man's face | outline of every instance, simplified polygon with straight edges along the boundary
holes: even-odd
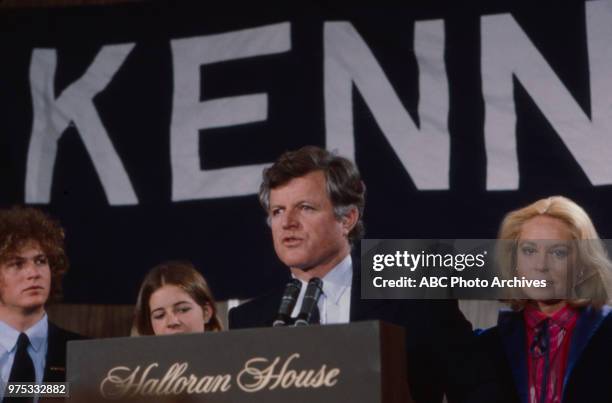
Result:
[[[346,220],[339,221],[335,217],[332,204],[326,190],[326,180],[322,171],[315,171],[301,177],[295,178],[284,185],[271,190],[269,214],[275,251],[282,262],[291,268],[304,270],[319,269],[325,273],[336,265],[350,252],[350,248],[347,236],[354,223]]]
[[[47,257],[40,247],[37,242],[30,242],[25,244],[22,248],[7,257],[0,265],[0,304],[5,308],[22,311],[31,311],[43,308],[49,296],[51,281],[51,272]]]

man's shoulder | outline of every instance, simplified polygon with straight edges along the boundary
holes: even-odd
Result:
[[[228,315],[229,327],[231,329],[262,327],[266,327],[271,326],[275,318],[282,296],[282,289],[278,289],[267,293],[242,304],[230,310]]]
[[[485,347],[493,347],[497,348],[500,343],[502,338],[500,334],[499,326],[494,326],[486,329],[476,329],[474,332],[477,337],[476,340],[479,345]]]
[[[55,324],[51,320],[48,323],[49,332],[48,330],[49,339],[53,341],[61,342],[65,342],[73,340],[80,340],[87,339],[87,337],[77,333],[62,328]]]
[[[66,374],[65,373],[66,362],[67,342],[73,340],[78,340],[85,339],[86,337],[62,328],[49,321],[48,324],[48,347],[46,361],[44,378],[45,382],[64,382]]]

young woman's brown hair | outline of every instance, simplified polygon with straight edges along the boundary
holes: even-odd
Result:
[[[214,298],[206,281],[203,276],[199,273],[191,263],[182,261],[169,261],[160,264],[153,268],[146,276],[141,286],[138,297],[135,312],[135,325],[137,332],[141,335],[153,335],[154,333],[151,322],[151,313],[150,300],[153,293],[165,285],[173,285],[178,287],[187,293],[203,310],[210,309],[212,313],[209,320],[203,328],[207,331],[218,331],[222,330],[222,326],[217,314],[216,304]]]

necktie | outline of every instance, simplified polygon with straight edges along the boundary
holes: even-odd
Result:
[[[21,333],[18,339],[16,352],[9,378],[9,382],[35,382],[35,372],[32,360],[27,350],[30,343],[28,336],[24,333]]]
[[[12,368],[9,377],[9,382],[35,382],[35,372],[33,362],[27,350],[30,343],[28,336],[24,333],[21,333],[17,341],[17,348]],[[32,398],[5,398],[4,402],[18,403],[32,402]]]
[[[321,317],[320,313],[319,304],[320,302],[322,304],[325,297],[325,295],[322,291],[316,305],[314,307],[310,321],[310,324],[314,324],[318,325],[321,324]]]
[[[310,324],[320,324],[320,311],[318,307],[318,303],[317,305],[315,305],[313,310],[312,315],[310,319]]]
[[[541,388],[541,392],[539,401],[543,403],[545,402],[548,394],[547,388],[550,369],[550,348],[549,319],[545,319],[537,328],[531,348],[532,354],[536,357],[544,357],[544,365]]]

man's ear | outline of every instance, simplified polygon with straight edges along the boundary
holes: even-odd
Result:
[[[359,212],[356,206],[352,206],[346,214],[342,217],[341,221],[343,228],[343,234],[347,236],[355,226],[359,219]]]

